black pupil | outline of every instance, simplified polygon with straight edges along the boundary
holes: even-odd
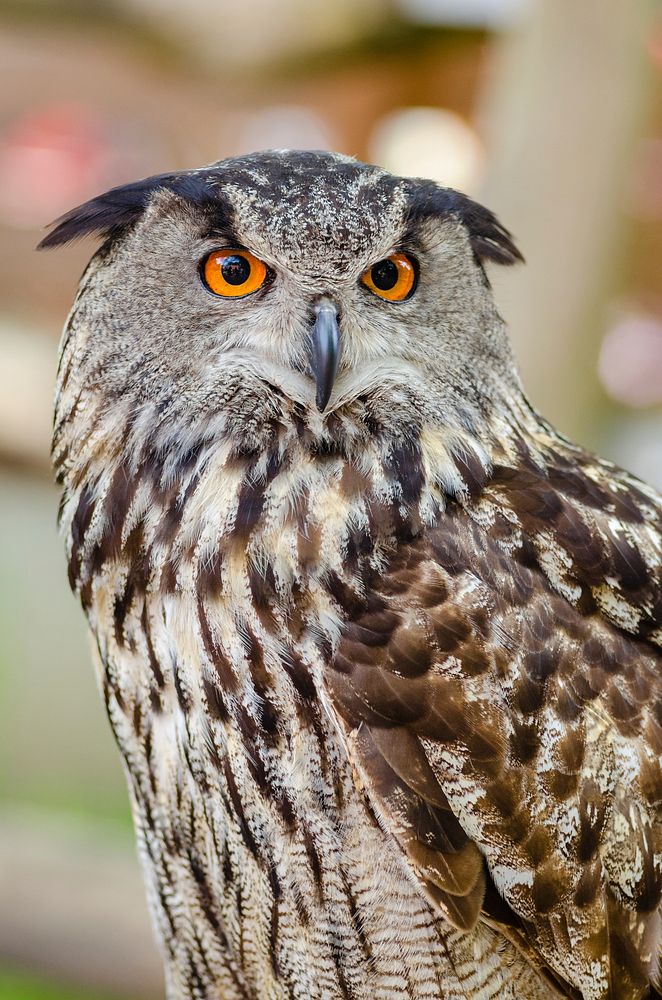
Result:
[[[398,269],[395,263],[389,259],[385,259],[376,263],[371,270],[371,275],[372,281],[375,287],[380,290],[385,291],[391,290],[397,283],[399,275]]]
[[[248,280],[251,270],[251,266],[249,262],[245,257],[237,255],[226,257],[222,265],[221,270],[224,279],[228,284],[236,286],[243,284]]]

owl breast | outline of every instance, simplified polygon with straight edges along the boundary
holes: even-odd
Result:
[[[418,524],[403,518],[402,495],[381,461],[366,473],[338,455],[316,456],[305,450],[240,459],[218,449],[178,472],[177,487],[166,487],[158,472],[132,479],[124,469],[104,470],[93,491],[83,489],[69,502],[71,572],[98,641],[100,677],[110,720],[126,763],[137,830],[153,914],[163,944],[170,997],[416,998],[474,996],[550,996],[511,944],[485,924],[460,932],[445,922],[414,882],[391,835],[382,830],[325,704],[324,663],[336,646],[344,624],[336,596],[364,595],[368,573],[387,562],[397,534],[416,532]]]

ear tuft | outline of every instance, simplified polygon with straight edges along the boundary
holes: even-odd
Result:
[[[455,204],[454,211],[468,230],[471,244],[475,255],[481,263],[489,260],[505,265],[512,265],[518,262],[523,262],[524,258],[512,239],[511,233],[501,224],[493,212],[465,195],[454,191],[452,193]]]
[[[114,188],[67,212],[53,223],[54,228],[38,243],[37,250],[53,248],[90,235],[94,235],[106,239],[112,238],[136,222],[142,215],[153,193],[159,189],[166,188],[183,197],[201,204],[213,200],[208,177],[201,173],[172,173],[152,176],[132,183]]]
[[[465,226],[476,259],[481,265],[487,261],[493,261],[507,266],[525,260],[516,246],[509,231],[501,224],[493,212],[460,192],[439,186],[431,182],[421,182],[413,189],[410,216],[412,221],[435,216],[441,218],[455,217]]]

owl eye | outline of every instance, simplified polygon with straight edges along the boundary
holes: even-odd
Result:
[[[416,270],[413,261],[403,253],[397,253],[375,263],[363,274],[361,279],[364,285],[375,294],[384,299],[391,301],[403,301],[413,292],[416,281]]]
[[[201,262],[201,276],[204,284],[214,294],[224,297],[243,297],[256,291],[264,285],[268,275],[268,270],[265,263],[246,250],[232,249],[217,249],[208,254]]]

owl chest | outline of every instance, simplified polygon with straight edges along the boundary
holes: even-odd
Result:
[[[162,522],[144,523],[141,562],[128,550],[107,561],[91,582],[88,613],[100,655],[100,675],[109,717],[125,762],[153,913],[168,955],[173,997],[210,996],[221,986],[223,997],[368,997],[380,978],[393,979],[393,960],[413,926],[434,928],[436,919],[409,878],[403,862],[375,818],[324,704],[324,665],[343,629],[338,606],[325,583],[335,575],[346,586],[360,589],[365,565],[380,554],[380,537],[372,535],[366,503],[356,489],[348,501],[346,483],[327,469],[322,479],[308,481],[308,503],[293,503],[291,483],[275,481],[268,499],[250,501],[244,484],[228,490],[223,505],[204,482],[194,496],[204,520],[184,522],[166,538]],[[409,955],[428,978],[437,976],[428,945],[419,958],[411,941],[400,961],[402,989],[389,987],[388,997],[407,996]]]
[[[380,554],[381,541],[371,536],[369,519],[357,500],[351,519],[337,497],[329,497],[325,518],[309,514],[279,521],[267,507],[248,535],[226,538],[216,529],[197,534],[195,547],[186,550],[186,526],[163,554],[156,529],[142,577],[131,558],[108,559],[89,585],[88,617],[97,640],[101,683],[111,723],[125,761],[149,899],[166,959],[169,1000],[188,998],[383,998],[443,996],[455,977],[451,951],[462,964],[470,960],[478,943],[457,938],[427,903],[390,836],[382,830],[325,705],[324,667],[343,629],[337,604],[326,584],[336,573],[338,585],[360,591],[363,567]],[[486,978],[497,974],[495,964],[486,967]]]
[[[401,861],[372,814],[334,728],[318,702],[311,676],[315,664],[305,662],[306,642],[266,641],[257,617],[225,618],[210,594],[200,608],[183,600],[149,600],[135,614],[136,631],[121,649],[107,631],[99,647],[109,646],[102,674],[109,715],[128,769],[135,818],[154,917],[170,957],[171,996],[206,996],[225,983],[223,997],[368,997],[376,976],[386,975],[404,927],[411,929],[411,912],[430,912],[406,877]]]

